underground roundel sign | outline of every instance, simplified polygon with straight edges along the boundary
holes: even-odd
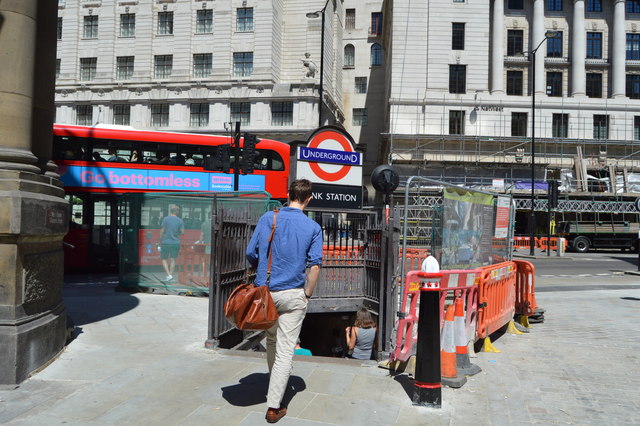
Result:
[[[298,147],[296,158],[297,162],[296,179],[304,178],[316,183],[353,186],[362,186],[362,154],[355,151],[353,141],[350,135],[342,129],[332,126],[324,126],[313,133],[308,140],[307,145]]]

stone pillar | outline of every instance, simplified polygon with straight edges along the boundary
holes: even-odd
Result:
[[[544,16],[544,12],[545,0],[534,0],[533,9],[533,24],[531,34],[532,34],[530,46],[530,50],[536,49],[544,38],[545,37]],[[546,52],[538,50],[536,53],[535,76],[535,89],[536,95],[542,94],[546,94],[546,79],[544,73]]]
[[[23,381],[31,373],[46,363],[62,349],[66,335],[66,312],[62,302],[63,262],[62,239],[67,232],[69,212],[61,182],[52,175],[51,154],[55,57],[55,29],[57,13],[57,1],[20,0],[0,2],[0,384],[14,384]]]
[[[624,97],[626,93],[625,87],[626,85],[626,42],[625,19],[625,0],[614,0],[613,24],[612,39],[612,52],[610,52],[611,62],[612,66],[611,71],[611,81],[612,79],[611,89],[612,97]]]
[[[574,4],[572,32],[571,67],[571,77],[572,85],[571,96],[584,96],[586,93],[586,73],[585,69],[586,47],[585,16],[585,11],[584,0],[575,0]]]
[[[491,94],[497,94],[504,93],[505,89],[504,88],[504,0],[494,0],[493,3],[492,30],[492,39],[491,86]]]

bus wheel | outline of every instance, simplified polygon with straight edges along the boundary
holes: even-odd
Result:
[[[574,240],[573,245],[574,250],[579,253],[584,253],[588,252],[590,246],[590,242],[588,238],[584,237],[579,237]]]

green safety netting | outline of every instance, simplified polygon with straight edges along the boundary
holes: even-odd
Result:
[[[215,218],[230,214],[236,217],[256,217],[267,211],[281,206],[279,202],[271,199],[268,192],[182,193],[131,193],[123,195],[118,202],[118,234],[120,285],[124,287],[141,288],[170,293],[207,294],[209,290],[212,263],[218,248],[211,245],[211,237],[215,224]],[[179,237],[179,244],[167,245],[160,240],[163,219],[171,215],[173,206],[177,206],[179,210],[177,214],[183,224],[184,231]]]

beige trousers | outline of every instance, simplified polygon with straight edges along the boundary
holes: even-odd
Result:
[[[267,330],[267,358],[270,375],[267,403],[269,408],[279,408],[291,373],[293,356],[295,347],[307,309],[307,301],[303,288],[271,292],[274,303],[279,314],[278,320],[274,326]]]

